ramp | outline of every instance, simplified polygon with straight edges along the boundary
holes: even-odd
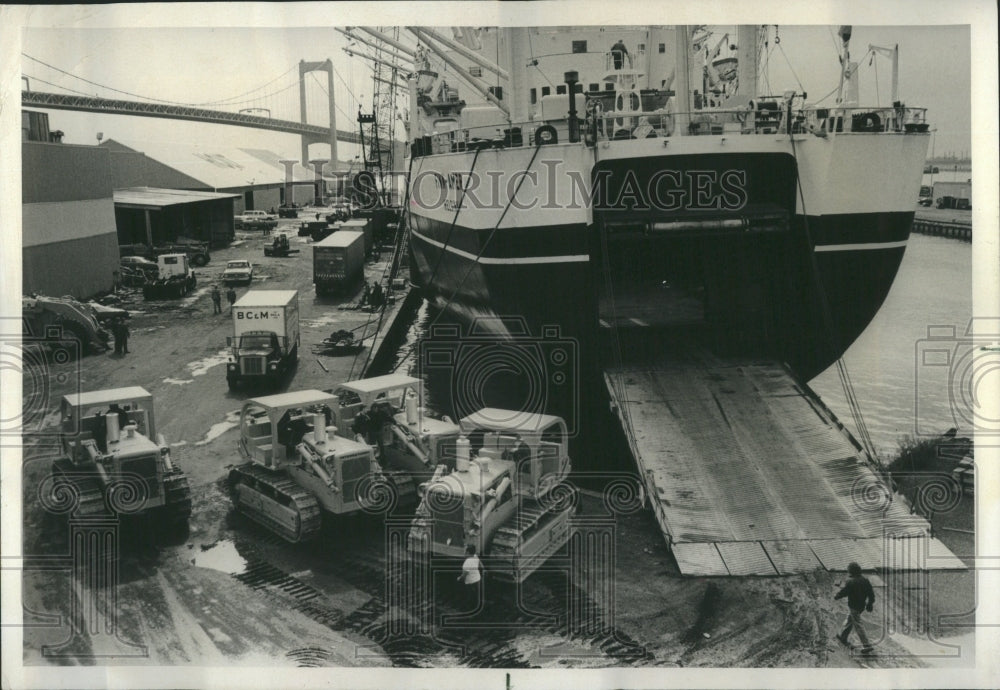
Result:
[[[682,573],[689,575],[783,575],[819,569],[844,570],[851,560],[868,569],[965,569],[964,564],[936,539],[930,538],[928,521],[912,513],[903,496],[890,494],[878,474],[867,464],[859,446],[814,393],[798,381],[784,365],[771,361],[721,361],[702,354],[680,357],[675,352],[656,361],[605,369],[605,381],[645,484],[652,508]]]

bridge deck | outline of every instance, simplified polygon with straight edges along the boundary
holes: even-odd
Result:
[[[678,358],[675,353],[666,358],[605,369],[605,380],[643,478],[654,512],[682,572],[691,575],[771,575],[804,572],[820,568],[843,570],[852,559],[866,568],[965,568],[941,543],[927,537],[929,525],[922,517],[912,515],[902,496],[890,496],[877,474],[864,461],[852,439],[814,393],[798,383],[784,366],[770,361],[723,362],[700,355]],[[885,534],[894,538],[919,537],[901,542],[883,540]]]

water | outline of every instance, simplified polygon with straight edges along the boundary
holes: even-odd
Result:
[[[867,427],[877,450],[884,460],[892,458],[902,437],[936,435],[956,426],[964,434],[972,433],[968,415],[953,409],[952,400],[957,394],[954,385],[948,386],[949,367],[929,367],[923,354],[927,349],[953,348],[955,344],[948,339],[928,345],[928,327],[954,327],[960,346],[972,313],[971,246],[966,242],[922,235],[912,235],[894,285],[874,321],[843,356]],[[529,407],[536,393],[527,377],[510,370],[518,363],[501,349],[485,350],[475,371],[454,375],[447,365],[438,368],[425,366],[428,349],[442,349],[442,344],[427,337],[432,330],[452,323],[448,316],[425,304],[420,309],[390,368],[420,376],[426,381],[427,408],[459,418],[470,405],[487,402],[493,406]],[[598,375],[587,376],[588,364],[581,363],[581,379],[596,378],[599,384],[584,381],[584,389],[569,391],[548,410],[577,416],[572,424],[581,432],[570,446],[575,465],[607,466],[607,451],[620,455],[620,443],[602,444],[610,430]],[[853,434],[858,432],[835,367],[831,367],[809,383]],[[455,349],[458,345],[444,343],[443,350]],[[484,392],[476,395],[475,386],[483,386]]]
[[[947,385],[948,373],[956,367],[937,367],[924,354],[928,350],[963,348],[963,336],[972,316],[971,245],[963,241],[913,234],[910,239],[902,264],[887,299],[872,323],[843,356],[873,442],[883,459],[891,458],[902,437],[936,435],[954,427],[962,434],[971,434],[967,408],[953,409],[952,400],[959,392]],[[852,432],[857,431],[834,366],[809,382]],[[957,343],[945,338],[934,344],[928,343],[928,330],[933,327],[955,328]]]

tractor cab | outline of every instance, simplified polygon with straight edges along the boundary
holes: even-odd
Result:
[[[336,396],[316,390],[307,390],[249,399],[241,409],[239,449],[243,458],[271,470],[283,470],[301,487],[310,493],[326,511],[336,514],[356,511],[361,508],[360,482],[377,471],[372,451],[367,445],[338,435],[333,422],[338,403]]]
[[[156,442],[152,395],[139,386],[68,395],[63,397],[61,405],[62,432],[61,439],[63,454],[77,464],[96,461],[101,458],[110,459],[114,472],[120,472],[123,461],[140,456],[150,456],[155,461],[166,448],[160,439]]]
[[[484,408],[461,420],[460,424],[463,434],[468,438],[470,458],[485,466],[501,463],[508,463],[515,479],[514,490],[519,494],[535,499],[541,498],[554,486],[564,479],[569,470],[568,434],[565,422],[558,416],[489,408]]]
[[[390,374],[343,383],[333,390],[340,402],[337,417],[339,433],[359,438],[377,449],[382,468],[413,472],[419,475],[441,462],[454,463],[454,450],[460,427],[446,417],[436,419],[426,415],[422,405],[423,397],[422,380],[401,374]]]
[[[65,395],[61,402],[61,455],[53,464],[53,474],[57,480],[73,486],[80,501],[82,514],[102,514],[105,498],[111,509],[133,514],[154,509],[160,510],[164,524],[186,524],[191,511],[190,491],[183,471],[172,462],[169,447],[161,435],[156,433],[152,395],[140,386]]]

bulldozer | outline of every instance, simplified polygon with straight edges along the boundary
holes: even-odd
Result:
[[[93,308],[69,297],[58,298],[39,295],[22,297],[22,316],[27,334],[41,339],[54,327],[61,329],[60,338],[64,340],[75,340],[79,342],[79,353],[83,355],[106,350],[111,336],[101,325]]]
[[[384,498],[393,497],[385,505],[417,502],[416,486],[432,477],[435,465],[444,458],[453,458],[459,427],[451,421],[429,418],[419,406],[421,380],[406,376],[390,375],[346,383],[330,391],[304,390],[248,399],[241,410],[239,451],[244,463],[230,470],[229,484],[232,501],[237,510],[287,541],[297,543],[313,539],[320,530],[323,512],[342,516],[365,510],[378,511]]]
[[[238,448],[244,463],[233,468],[227,478],[234,507],[249,518],[291,543],[307,541],[316,536],[321,527],[322,510],[338,515],[354,513],[364,508],[365,488],[381,474],[371,448],[365,444],[339,435],[332,423],[338,404],[336,396],[317,390],[306,390],[253,398],[245,402],[240,412]]]
[[[73,514],[77,517],[99,517],[153,514],[160,525],[181,528],[187,526],[192,506],[187,476],[171,458],[170,449],[162,435],[156,433],[152,394],[140,387],[126,387],[66,395],[61,400],[61,454],[52,464],[51,500],[60,506],[68,496],[74,497]]]
[[[462,434],[457,440],[454,469],[445,463],[437,464],[433,478],[420,486],[421,502],[417,509],[408,537],[408,549],[415,558],[429,556],[462,559],[467,545],[475,545],[491,573],[507,581],[522,583],[569,540],[572,508],[557,488],[570,472],[566,424],[559,416],[484,408],[459,421]]]
[[[416,502],[416,490],[420,484],[430,479],[437,465],[442,462],[454,465],[455,445],[460,433],[460,427],[445,416],[439,419],[429,416],[421,404],[423,393],[421,379],[395,373],[343,383],[331,390],[338,397],[337,426],[343,432],[353,432],[357,438],[372,447],[381,470],[392,481],[399,500]]]

